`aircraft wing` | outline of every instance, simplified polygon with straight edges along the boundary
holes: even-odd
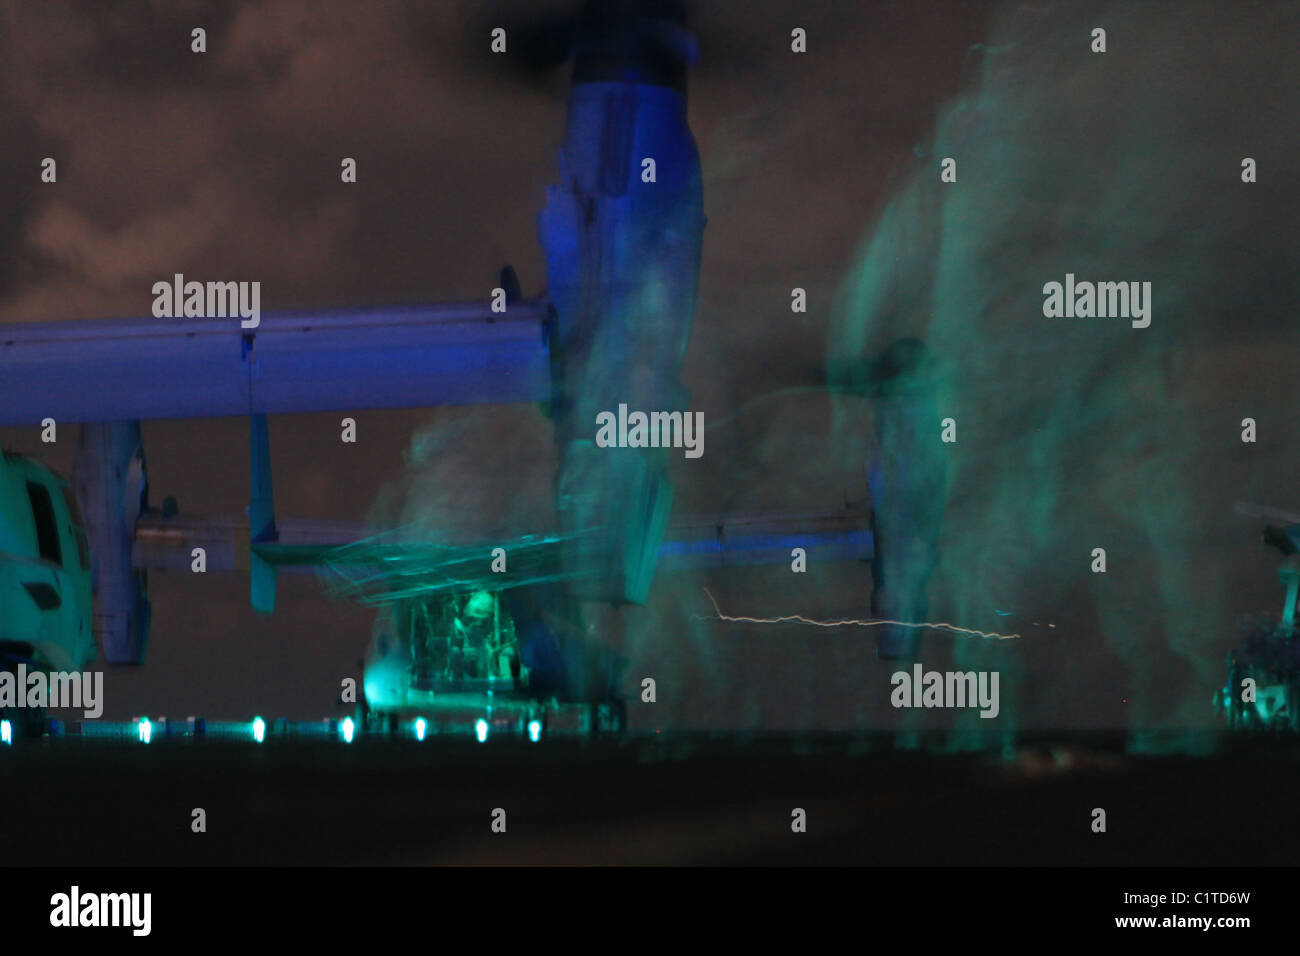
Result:
[[[486,302],[267,313],[255,329],[242,329],[238,318],[156,318],[66,321],[0,325],[0,426],[35,425],[50,417],[57,422],[98,422],[441,405],[543,401],[550,397],[549,347],[546,340],[548,305],[543,299],[510,302],[505,313],[493,313]]]
[[[482,570],[494,541],[421,548],[418,542],[390,543],[391,538],[359,523],[286,518],[279,520],[277,542],[252,542],[247,518],[176,515],[168,518],[155,513],[141,517],[136,523],[132,556],[133,567],[146,570],[187,569],[193,547],[205,548],[208,570],[247,571],[252,552],[279,568],[312,570],[324,564],[340,568],[355,564],[372,569],[376,577],[399,574],[421,563],[439,563],[447,570],[461,552],[472,555],[474,567]],[[874,548],[867,517],[863,512],[815,513],[800,513],[686,518],[670,522],[666,540],[658,550],[658,568],[666,571],[790,562],[792,547],[804,547],[809,563],[872,560]],[[523,542],[543,563],[564,544],[554,535],[540,535]],[[512,567],[520,548],[510,548]]]

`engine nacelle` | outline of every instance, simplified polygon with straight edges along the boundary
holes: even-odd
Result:
[[[667,473],[668,451],[660,446],[605,448],[595,444],[599,416],[625,406],[639,411],[690,414],[680,374],[696,298],[704,222],[699,157],[686,117],[685,64],[672,49],[664,51],[662,36],[687,38],[666,21],[653,31],[638,19],[616,30],[606,24],[586,33],[575,61],[566,138],[561,155],[561,184],[551,188],[538,224],[546,257],[549,296],[557,313],[553,338],[553,413],[560,458],[557,507],[563,533],[581,540],[565,554],[571,594],[583,600],[643,603],[647,597],[673,497]]]
[[[82,424],[74,470],[74,485],[89,540],[95,608],[94,631],[107,662],[115,664],[141,664],[145,658],[152,610],[147,595],[146,571],[133,569],[131,553],[136,521],[147,508],[148,484],[139,421]]]

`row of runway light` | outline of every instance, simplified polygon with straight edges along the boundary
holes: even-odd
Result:
[[[356,724],[350,716],[339,723],[338,736],[346,743],[352,743],[356,735]],[[266,722],[259,716],[254,719],[250,726],[251,735],[254,741],[260,744],[266,739]],[[428,733],[428,721],[420,716],[411,723],[411,730],[416,740],[423,743]],[[475,736],[479,743],[484,743],[489,739],[490,725],[486,719],[480,718],[474,724]],[[527,726],[529,741],[536,743],[541,740],[542,726],[540,720],[532,719]],[[141,719],[139,737],[142,742],[148,743],[150,737],[149,720]]]
[[[87,731],[83,725],[82,736],[110,737],[133,736],[141,743],[148,744],[154,740],[156,728],[162,730],[165,736],[251,737],[254,742],[261,744],[266,740],[268,728],[266,721],[258,715],[249,724],[227,723],[209,725],[191,718],[184,723],[185,731],[175,734],[166,731],[165,721],[156,723],[145,716],[127,725],[105,724],[94,726],[93,731]],[[294,728],[294,733],[303,736],[325,736],[334,734],[346,744],[351,744],[357,736],[357,725],[350,716],[335,724],[331,720]],[[409,727],[416,741],[423,742],[429,733],[429,722],[423,717],[417,717]],[[491,728],[488,720],[479,717],[474,724],[474,736],[479,743],[487,743]],[[13,745],[14,729],[10,720],[0,720],[0,745]],[[541,720],[531,719],[526,725],[528,739],[535,743],[540,742],[543,729]],[[61,731],[56,731],[55,735],[62,735]]]

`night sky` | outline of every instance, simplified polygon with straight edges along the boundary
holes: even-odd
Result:
[[[869,290],[873,235],[912,222],[916,247],[940,240],[948,256],[983,229],[1002,229],[1003,253],[974,252],[978,273],[1029,289],[1024,325],[1042,321],[1038,288],[1065,270],[1018,269],[1014,249],[1096,239],[1070,217],[1115,220],[1125,168],[1089,156],[1144,154],[1147,144],[1122,118],[1125,105],[1204,120],[1152,132],[1162,143],[1217,144],[1220,112],[1240,114],[1255,143],[1223,142],[1225,181],[1233,184],[1241,155],[1259,155],[1268,179],[1232,217],[1196,219],[1197,198],[1146,210],[1151,220],[1175,210],[1133,247],[1168,262],[1171,237],[1199,230],[1211,250],[1254,244],[1258,302],[1192,305],[1235,318],[1192,338],[1227,368],[1223,382],[1200,383],[1196,360],[1178,367],[1184,386],[1152,400],[1222,409],[1230,440],[1238,412],[1219,400],[1257,366],[1273,429],[1260,462],[1241,460],[1180,496],[1188,523],[1213,523],[1204,557],[1233,587],[1220,612],[1277,611],[1276,559],[1256,540],[1256,526],[1227,512],[1237,497],[1300,510],[1284,439],[1288,382],[1273,336],[1233,334],[1251,310],[1295,317],[1294,257],[1294,226],[1277,215],[1296,194],[1294,63],[1283,55],[1282,4],[1240,4],[1250,12],[1222,23],[1223,4],[1164,4],[1130,16],[1122,4],[830,3],[727,1],[696,5],[702,63],[691,77],[689,117],[702,157],[706,217],[701,291],[683,375],[694,408],[719,425],[699,462],[674,460],[675,515],[836,509],[864,498],[870,409],[851,411],[816,391],[828,353],[855,341],[854,323],[976,350],[945,321],[944,274],[917,281],[935,291],[909,321],[907,294],[881,307]],[[180,274],[261,281],[263,310],[487,298],[503,262],[513,263],[529,296],[545,285],[536,225],[564,127],[565,70],[532,82],[487,50],[492,7],[506,26],[567,3],[97,3],[0,3],[0,322],[149,315],[153,282]],[[837,566],[792,583],[788,567],[660,581],[628,638],[630,689],[647,673],[660,681],[656,711],[632,713],[634,727],[889,727],[888,665],[877,661],[870,633],[701,623],[706,584],[733,614],[866,617],[871,578],[865,566]],[[236,575],[152,574],[153,632],[145,667],[109,671],[105,715],[320,716],[334,712],[340,679],[356,676],[375,614],[328,599],[309,576],[282,575],[276,615],[263,619],[248,606],[248,581]],[[553,480],[549,424],[534,407],[273,415],[270,425],[277,509],[281,516],[366,519],[380,501],[429,494],[433,508],[483,520]],[[1041,591],[1026,572],[1008,592],[1046,595],[1017,621],[1031,725],[1122,726],[1132,673],[1106,642],[1085,581]],[[988,145],[1022,132],[1030,110],[1122,119],[1041,145],[1045,164],[1065,155],[1098,172],[1094,196],[1031,194],[1020,180],[986,191],[984,219],[926,232],[934,210],[898,204],[920,171],[938,181],[932,138]],[[144,423],[152,504],[175,494],[183,513],[240,514],[248,503],[247,421],[214,419]],[[1016,43],[1021,52],[1005,89],[1026,91],[1026,103],[1001,102],[973,132],[953,131],[953,99],[977,84],[986,47]],[[36,428],[6,429],[0,440],[71,475],[74,425],[43,447]],[[1084,79],[1090,20],[1109,26],[1117,100]],[[1187,667],[1140,686],[1170,704],[1208,692]],[[1040,351],[998,358],[1040,384],[1053,382],[1049,345],[1031,332]],[[955,584],[952,566],[932,586],[938,612],[974,614]],[[1120,444],[1098,474],[1114,474],[1149,452]],[[1189,53],[1184,58],[1152,56],[1165,25]],[[1016,569],[1065,559],[1043,538]],[[1196,651],[1219,662],[1233,635],[1220,629]],[[1000,594],[988,594],[974,627],[994,626]],[[340,444],[338,419],[357,418],[359,443]],[[790,29],[808,30],[809,53],[790,53]],[[40,183],[40,160],[58,159],[58,184]],[[808,313],[791,314],[790,288],[808,290]],[[358,183],[339,182],[339,161],[357,158]],[[987,211],[1012,208],[1042,213],[1029,224]],[[207,54],[189,52],[193,27],[207,29]],[[982,503],[955,493],[949,504],[979,514]],[[1091,246],[1071,245],[1087,263],[1107,263]],[[1289,93],[1268,69],[1291,63]],[[952,639],[935,639],[935,666],[947,659]],[[903,248],[893,282],[913,280]],[[1105,278],[1142,278],[1142,261]],[[1032,633],[1036,621],[1058,624],[1051,639]],[[807,390],[748,405],[783,386]],[[1241,260],[1206,258],[1239,275]]]

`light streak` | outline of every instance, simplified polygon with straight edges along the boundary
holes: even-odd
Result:
[[[884,625],[895,625],[904,627],[936,629],[975,636],[985,639],[1005,640],[1018,639],[1020,634],[1003,634],[967,628],[945,622],[908,622],[884,619],[845,619],[830,621],[823,621],[807,618],[801,615],[790,615],[774,618],[761,618],[725,615],[720,609],[716,600],[706,587],[704,591],[712,604],[716,613],[713,617],[724,621],[762,624],[801,623],[826,628],[850,625],[868,627]],[[693,615],[697,619],[710,619],[705,615]]]

